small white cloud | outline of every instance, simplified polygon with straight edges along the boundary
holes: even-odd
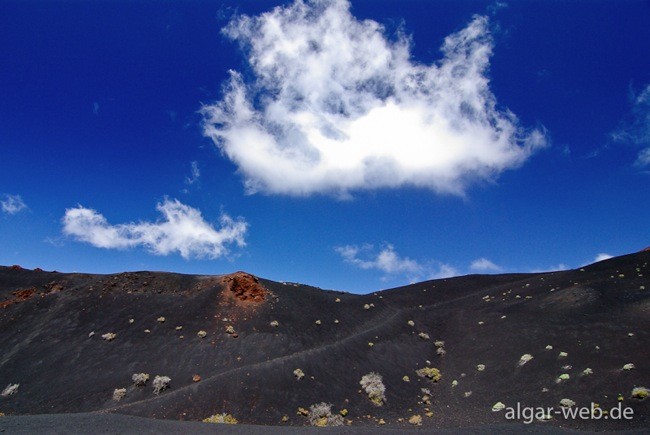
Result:
[[[337,247],[336,250],[346,261],[362,269],[376,269],[388,274],[403,273],[419,273],[424,268],[415,261],[408,258],[402,258],[395,252],[392,245],[388,245],[384,248],[375,256],[368,260],[363,260],[358,257],[360,253],[364,253],[372,250],[372,245],[365,245],[360,248],[356,246],[349,245],[341,247]]]
[[[167,255],[176,251],[184,258],[218,258],[228,253],[227,245],[235,244],[241,247],[245,246],[244,238],[248,224],[242,220],[235,220],[223,213],[220,218],[220,228],[216,229],[202,218],[200,211],[174,200],[165,199],[163,203],[159,203],[156,208],[163,216],[163,220],[154,223],[146,222],[112,225],[97,211],[79,206],[75,208],[67,209],[62,221],[64,234],[97,247],[109,249],[124,249],[142,246],[155,255]]]
[[[20,195],[4,194],[2,200],[0,200],[0,205],[3,213],[12,215],[17,213],[27,208],[26,204],[25,204]]]
[[[480,258],[473,261],[470,266],[470,270],[477,272],[498,272],[502,270],[502,268],[489,260],[485,258]]]
[[[609,254],[605,253],[599,253],[595,258],[593,262],[595,263],[598,262],[603,261],[608,259],[613,258],[613,256]]]
[[[348,0],[296,0],[293,4],[253,17],[241,16],[231,21],[223,33],[239,43],[246,54],[254,80],[247,83],[242,74],[232,71],[221,101],[203,107],[204,132],[240,170],[248,193],[260,192],[301,196],[322,193],[346,196],[354,190],[415,186],[443,193],[462,194],[469,183],[492,179],[505,170],[518,167],[547,142],[544,129],[524,130],[512,112],[499,107],[489,87],[488,71],[493,45],[487,16],[477,16],[462,30],[445,38],[440,61],[428,65],[417,63],[411,56],[410,38],[400,33],[394,41],[387,38],[383,27],[374,20],[357,20],[351,13]]]
[[[196,161],[192,161],[191,164],[191,175],[186,177],[185,179],[185,183],[189,185],[191,185],[198,181],[201,174],[199,169],[198,164]]]
[[[391,244],[386,245],[377,253],[373,245],[366,244],[362,246],[348,245],[334,248],[340,254],[344,261],[364,270],[377,270],[388,275],[405,275],[411,282],[426,279],[444,278],[457,275],[456,269],[449,265],[442,263],[436,263],[429,261],[424,264],[406,257],[400,256]]]

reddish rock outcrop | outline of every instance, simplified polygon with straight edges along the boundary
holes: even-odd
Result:
[[[227,289],[234,297],[240,301],[245,302],[260,303],[264,301],[269,293],[267,289],[259,283],[259,279],[256,277],[248,273],[239,271],[223,277],[222,280]]]
[[[13,298],[0,302],[0,308],[5,308],[13,304],[23,302],[33,297],[37,290],[34,286],[31,288],[19,290],[12,292]]]

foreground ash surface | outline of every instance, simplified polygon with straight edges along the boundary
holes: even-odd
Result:
[[[366,295],[327,291],[301,284],[273,282],[242,272],[221,276],[199,276],[145,272],[99,275],[59,273],[0,266],[0,390],[11,384],[20,384],[14,394],[0,396],[0,429],[19,428],[20,415],[86,413],[85,420],[124,422],[124,416],[111,420],[109,414],[197,422],[216,414],[231,414],[240,424],[308,427],[309,418],[298,411],[326,401],[335,415],[346,409],[340,434],[351,428],[414,429],[449,429],[489,427],[522,430],[521,420],[507,421],[505,411],[493,412],[493,404],[559,408],[561,399],[570,399],[579,407],[597,403],[606,410],[620,405],[634,409],[632,420],[599,419],[573,420],[557,416],[525,427],[534,431],[563,428],[577,430],[637,430],[650,427],[650,400],[631,397],[634,387],[650,387],[650,252],[645,251],[604,261],[577,270],[529,274],[475,275],[425,282]],[[359,383],[370,371],[380,374],[385,386],[385,401],[377,407]],[[154,395],[153,380],[156,375],[171,377],[170,387]],[[436,382],[415,373],[425,367],[438,368],[442,377]],[[133,385],[134,372],[151,375],[145,386]],[[121,401],[113,400],[115,389],[127,389]],[[34,416],[29,422],[43,424],[47,416]],[[527,353],[533,358],[521,366],[520,358]],[[300,380],[293,372],[298,368],[305,374]],[[209,429],[215,427],[206,423],[190,423]],[[101,337],[108,333],[116,334],[111,341]]]

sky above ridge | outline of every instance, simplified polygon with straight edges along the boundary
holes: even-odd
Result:
[[[262,1],[176,1],[58,2],[9,0],[0,3],[0,264],[50,270],[107,273],[145,269],[214,275],[242,269],[268,279],[305,283],[325,288],[364,293],[417,281],[473,273],[525,272],[574,268],[611,256],[634,252],[650,245],[650,4],[645,1],[548,2],[327,0],[296,2]]]

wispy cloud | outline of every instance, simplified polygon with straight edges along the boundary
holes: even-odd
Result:
[[[470,266],[470,270],[474,272],[498,272],[503,270],[502,268],[486,258],[483,257],[473,261]]]
[[[646,167],[644,166],[650,166],[650,147],[648,147],[641,150],[638,155],[635,164],[638,166]]]
[[[247,83],[242,74],[232,71],[221,101],[203,107],[204,134],[212,139],[227,157],[237,164],[244,177],[248,193],[262,192],[300,196],[321,193],[346,196],[354,190],[412,185],[443,193],[462,194],[469,183],[492,178],[507,169],[520,166],[535,150],[546,145],[544,129],[523,130],[513,112],[499,109],[490,88],[487,73],[493,45],[487,16],[477,16],[462,30],[445,38],[440,60],[430,65],[419,64],[411,58],[409,37],[400,33],[390,40],[380,24],[371,20],[358,20],[351,14],[348,0],[294,1],[294,3],[255,17],[241,16],[231,21],[222,32],[240,43],[255,79]]]
[[[383,247],[378,251],[371,244],[366,244],[361,246],[353,245],[348,245],[336,247],[335,251],[340,254],[344,261],[361,269],[368,270],[376,270],[381,272],[386,275],[403,275],[410,281],[415,281],[427,279],[442,278],[458,275],[456,269],[447,264],[437,262],[429,261],[422,263],[407,257],[402,257],[397,253],[392,245],[388,244]]]
[[[235,244],[241,247],[245,246],[244,238],[248,225],[243,219],[235,220],[223,213],[220,218],[220,228],[216,229],[209,223],[204,220],[199,210],[183,204],[176,200],[166,199],[155,208],[162,214],[163,219],[155,223],[145,222],[111,225],[103,215],[94,210],[80,206],[67,209],[62,220],[64,234],[82,242],[88,243],[96,247],[110,249],[124,249],[142,246],[152,253],[158,255],[167,255],[177,251],[183,258],[218,258],[228,253],[227,245]]]
[[[26,204],[25,204],[20,195],[4,194],[0,201],[0,205],[2,212],[11,215],[13,215],[27,208]]]
[[[185,181],[186,184],[191,185],[197,182],[198,181],[201,174],[198,166],[198,162],[192,160],[191,165],[191,174],[190,176],[186,176]]]
[[[638,154],[634,165],[643,167],[650,166],[650,84],[647,84],[640,92],[636,93],[632,92],[632,107],[631,112],[628,116],[611,135],[614,141],[643,147]]]

